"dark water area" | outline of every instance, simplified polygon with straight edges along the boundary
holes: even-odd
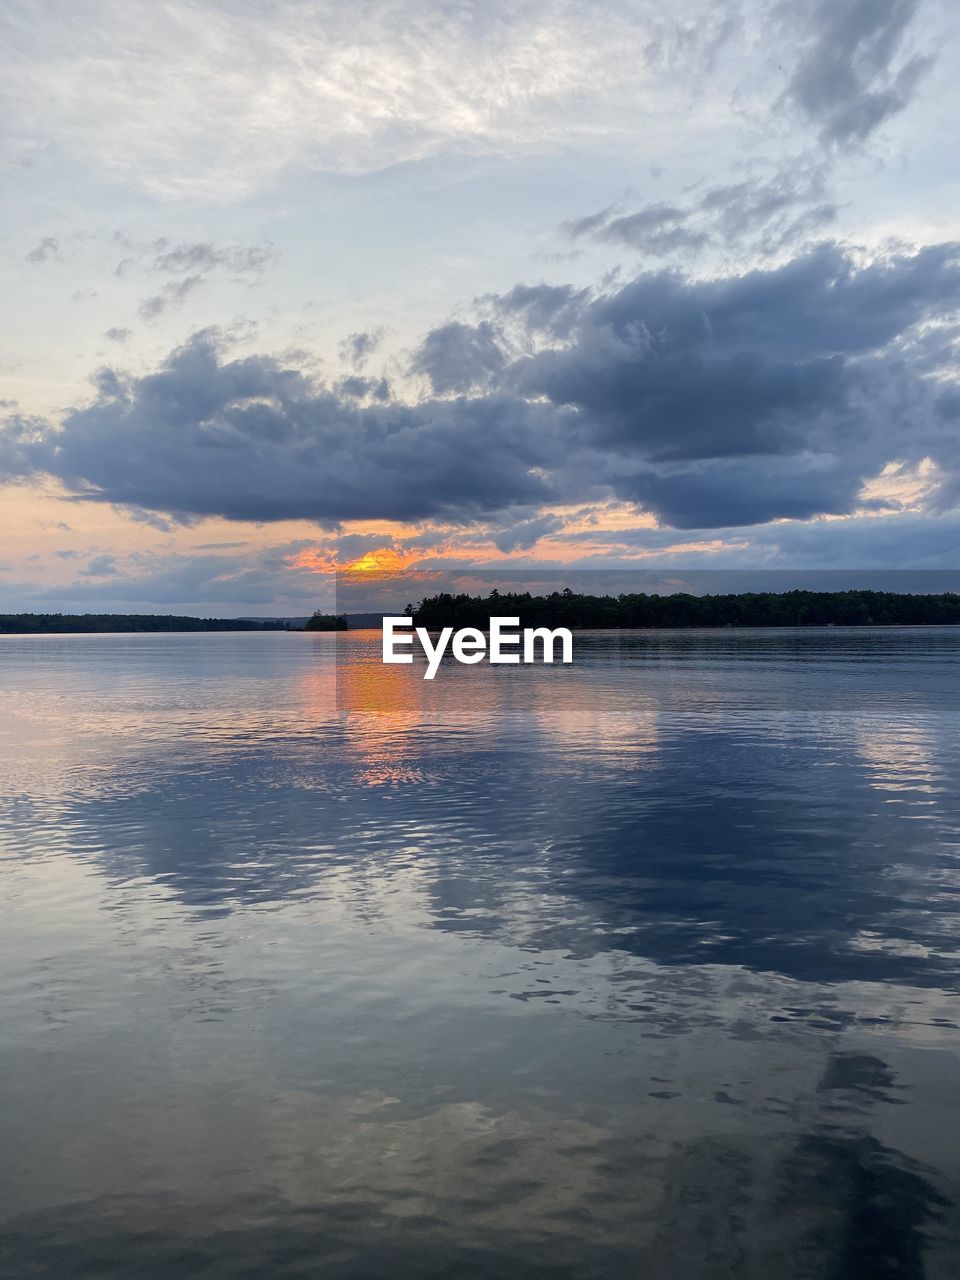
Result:
[[[0,637],[0,1276],[54,1278],[267,1277],[782,1278],[952,1280],[960,1273],[960,733],[960,630],[814,630],[590,633],[579,637],[572,667],[444,667],[434,682],[380,662],[372,633]]]

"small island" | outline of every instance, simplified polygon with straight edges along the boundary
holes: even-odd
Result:
[[[485,597],[444,593],[422,600],[417,607],[407,606],[415,625],[434,631],[446,626],[488,628],[490,616],[518,617],[520,627],[563,626],[572,629],[934,625],[960,625],[960,593],[913,594],[863,590],[828,592],[801,590],[710,595],[637,593],[603,596],[575,593],[568,588],[541,596],[493,591]]]
[[[316,610],[304,625],[303,629],[307,631],[346,631],[348,627],[348,621],[346,615],[341,614],[337,615],[325,614]]]

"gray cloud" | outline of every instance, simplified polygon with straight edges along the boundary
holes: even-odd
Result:
[[[517,320],[530,333],[548,335],[558,339],[566,338],[576,323],[581,308],[591,294],[588,289],[576,289],[571,286],[559,286],[543,284],[533,285],[519,284],[505,295],[488,295],[480,301],[492,306],[500,320]]]
[[[368,360],[380,347],[387,332],[385,327],[380,326],[372,330],[352,333],[340,343],[339,349],[341,358],[345,363],[349,363],[355,370],[363,370]]]
[[[221,272],[230,276],[237,282],[256,282],[276,260],[277,252],[271,244],[217,246],[210,242],[190,242],[172,243],[164,238],[145,243],[132,241],[117,231],[112,241],[128,254],[117,265],[113,274],[124,278],[136,269],[148,274],[178,277],[163,285],[156,293],[145,298],[138,308],[141,318],[152,320],[169,311],[178,309],[188,297],[204,284],[213,273]]]
[[[911,513],[902,515],[766,526],[751,531],[756,556],[778,566],[835,569],[849,566],[863,568],[885,568],[898,565],[919,569],[928,567],[955,570],[960,558],[960,515],[955,511],[945,515]],[[941,585],[930,589],[948,589]]]
[[[842,586],[869,585],[892,590],[950,590],[955,584],[956,567],[960,553],[960,513],[956,511],[941,515],[916,513],[840,518],[827,521],[787,520],[765,525],[724,527],[723,534],[727,547],[711,553],[707,562],[699,543],[716,538],[716,528],[692,527],[679,534],[673,529],[639,528],[612,533],[602,529],[565,535],[564,542],[582,545],[583,556],[564,562],[565,572],[578,565],[589,568],[631,566],[631,574],[637,575],[636,561],[630,556],[642,549],[644,568],[689,566],[701,570],[709,563],[711,576],[716,570],[731,569],[738,575],[714,580],[713,590],[762,590],[778,588],[758,575],[748,583],[744,563],[778,572],[793,568],[808,574],[817,568],[831,573],[843,569],[871,570],[897,568],[945,570],[953,575],[953,582],[941,576],[923,585],[914,575],[912,582],[889,580],[881,584],[846,577]],[[636,589],[636,577],[623,589]],[[824,579],[822,589],[837,589]],[[659,590],[657,582],[644,589]]]
[[[647,273],[602,293],[534,284],[481,300],[489,319],[441,326],[427,335],[411,361],[434,393],[418,403],[397,402],[384,382],[352,375],[326,387],[293,365],[260,355],[230,360],[216,334],[201,332],[172,354],[157,373],[133,379],[110,367],[97,373],[95,402],[67,414],[58,429],[39,419],[12,418],[0,436],[0,471],[10,476],[54,475],[79,498],[187,521],[211,515],[262,521],[301,517],[331,524],[350,518],[451,519],[464,523],[513,511],[496,534],[504,548],[529,545],[551,526],[537,523],[536,507],[547,500],[591,500],[604,492],[640,504],[674,528],[720,528],[855,511],[863,484],[893,459],[909,465],[933,457],[946,496],[960,473],[956,384],[950,381],[960,286],[960,245],[946,244],[863,263],[828,243],[774,268],[700,280],[675,272]]]
[[[26,254],[26,261],[36,264],[41,264],[53,260],[60,260],[61,256],[59,240],[51,235],[42,238],[38,244],[31,251]]]
[[[723,243],[743,243],[752,241],[753,247],[761,253],[773,253],[814,233],[820,233],[837,217],[838,207],[827,195],[827,167],[822,163],[811,163],[801,156],[783,164],[767,176],[710,188],[700,200],[696,209],[712,226],[712,235]]]
[[[272,609],[279,615],[307,613],[316,606],[318,580],[314,573],[291,566],[288,559],[297,544],[256,550],[242,545],[231,555],[225,549],[216,554],[135,553],[114,561],[111,568],[104,562],[111,557],[98,557],[70,583],[40,588],[26,584],[7,584],[4,598],[30,602],[31,606],[72,610],[98,609],[175,611],[178,606],[209,615],[225,609],[234,614]]]
[[[847,0],[843,3],[820,0],[808,11],[811,33],[804,51],[795,66],[784,97],[818,128],[820,139],[827,144],[845,145],[865,141],[884,121],[906,108],[933,59],[917,54],[898,62],[906,32],[921,7],[920,0]]]
[[[111,327],[105,331],[103,336],[110,341],[123,345],[129,340],[133,333],[132,329],[121,327]]]
[[[272,265],[277,256],[274,248],[270,245],[216,247],[211,242],[175,245],[156,254],[150,266],[152,271],[174,274],[205,274],[218,269],[222,269],[236,276],[259,276]]]
[[[249,520],[275,520],[301,517],[330,523],[360,517],[407,519],[433,515],[468,520],[482,513],[550,497],[550,485],[529,470],[547,459],[557,414],[504,391],[474,400],[432,401],[417,405],[391,403],[363,406],[313,382],[303,373],[262,355],[226,361],[215,334],[203,331],[174,353],[156,374],[129,379],[108,368],[97,376],[98,395],[92,406],[67,413],[58,431],[35,420],[14,419],[0,435],[0,472],[23,477],[45,471],[60,478],[80,497],[148,511]]]
[[[489,322],[485,321],[475,325],[452,322],[431,331],[415,353],[410,366],[412,373],[426,375],[435,394],[460,393],[489,386],[506,366],[506,357],[498,340],[497,332]]]
[[[710,239],[708,231],[690,227],[691,212],[672,205],[656,202],[633,213],[598,219],[598,215],[579,220],[572,225],[574,235],[584,234],[584,227],[596,240],[622,243],[655,257],[664,257],[678,251],[696,251],[706,246]]]
[[[667,258],[679,253],[687,257],[707,247],[745,247],[759,256],[772,254],[820,233],[836,219],[838,208],[827,192],[828,166],[799,155],[741,181],[712,187],[685,206],[656,202],[627,213],[619,213],[611,207],[565,224],[563,229],[573,240],[585,236],[599,243],[620,243],[654,258]]]
[[[953,466],[958,446],[938,407],[943,392],[919,372],[920,327],[927,319],[952,313],[960,280],[960,245],[943,245],[857,269],[849,256],[829,244],[776,269],[705,281],[690,281],[673,272],[644,276],[583,306],[572,341],[515,361],[507,376],[517,391],[575,411],[577,443],[603,457],[596,468],[619,496],[642,502],[676,527],[722,526],[853,510],[862,482],[892,458],[917,460],[928,453]]]
[[[675,471],[649,469],[618,474],[614,482],[617,494],[657,511],[664,522],[676,529],[713,529],[765,523],[775,519],[806,519],[814,515],[847,513],[854,507],[863,478],[858,467],[843,466],[843,460],[826,454],[807,460],[793,456],[779,458],[698,461]]]
[[[190,295],[203,284],[203,276],[193,275],[178,281],[172,281],[165,285],[158,294],[146,298],[137,309],[144,320],[153,320],[169,310],[179,309]]]
[[[369,398],[383,402],[388,401],[391,397],[391,389],[389,381],[385,378],[370,378],[359,375],[348,375],[338,380],[335,385],[335,390],[339,395],[358,400]]]
[[[590,236],[603,229],[616,213],[614,205],[608,205],[595,213],[568,220],[560,228],[574,240],[584,236]]]
[[[114,575],[117,571],[116,559],[110,554],[102,554],[92,558],[85,568],[80,572],[83,577],[100,578]]]
[[[134,268],[157,274],[206,276],[215,271],[223,271],[237,278],[261,276],[277,260],[277,252],[273,245],[266,243],[248,246],[237,245],[217,246],[210,242],[189,242],[171,243],[166,237],[147,242],[135,242],[118,232],[113,236],[113,242],[128,254],[115,267],[116,276],[125,276]]]
[[[777,106],[790,106],[818,128],[819,159],[800,154],[764,170],[755,168],[746,180],[711,187],[703,195],[683,203],[651,202],[629,212],[611,206],[565,223],[561,229],[571,238],[622,244],[655,259],[694,254],[707,247],[747,249],[757,255],[769,255],[823,233],[835,220],[839,209],[828,188],[831,167],[840,148],[865,141],[881,124],[907,107],[934,58],[918,54],[900,57],[908,31],[921,6],[921,0],[801,0],[781,5],[781,38],[787,49],[800,39],[800,50]]]
[[[561,529],[564,522],[558,517],[550,514],[545,514],[516,522],[502,529],[494,530],[491,536],[496,547],[502,552],[506,553],[533,547],[539,539]]]

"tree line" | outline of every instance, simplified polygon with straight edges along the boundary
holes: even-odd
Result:
[[[290,629],[289,624],[273,620],[199,618],[186,616],[107,614],[59,614],[18,613],[14,614],[0,614],[0,634],[52,634],[130,632],[213,632],[236,631],[274,631]]]
[[[568,588],[545,595],[493,591],[485,597],[441,593],[406,608],[416,625],[432,630],[445,626],[486,628],[491,616],[519,617],[519,626],[565,626],[572,629],[809,626],[954,625],[960,623],[960,594],[912,594],[865,590],[827,592],[806,590],[708,595],[680,593],[662,595],[641,593],[604,596],[575,593]]]

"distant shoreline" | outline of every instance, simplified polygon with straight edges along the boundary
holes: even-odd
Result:
[[[168,615],[106,614],[0,614],[0,635],[147,633],[253,632],[294,630],[299,628],[287,621],[275,620],[196,618],[188,616]]]
[[[413,611],[414,623],[433,632],[446,626],[488,629],[490,616],[518,617],[520,626],[565,626],[572,630],[657,630],[765,628],[960,626],[960,593],[914,594],[875,591],[752,593],[695,596],[690,594],[597,596],[577,595],[566,589],[546,596],[495,593],[485,597],[442,594],[423,600]],[[202,618],[180,615],[132,614],[45,614],[21,612],[0,615],[0,635],[143,634],[380,630],[381,614],[374,613],[278,618]]]

